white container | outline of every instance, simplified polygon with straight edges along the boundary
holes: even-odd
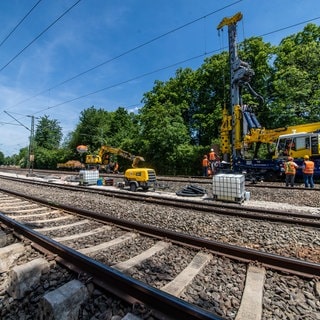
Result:
[[[97,182],[99,178],[99,171],[97,170],[80,170],[79,173],[79,177],[80,185],[97,185]]]
[[[243,202],[245,195],[245,176],[242,174],[218,174],[213,176],[213,197],[218,200],[221,200],[235,202]]]
[[[246,191],[245,194],[245,200],[248,201],[250,200],[250,194],[251,196],[250,192]]]

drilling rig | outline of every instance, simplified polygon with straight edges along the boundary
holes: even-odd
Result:
[[[232,172],[239,172],[246,173],[251,180],[256,179],[266,179],[273,180],[283,176],[283,166],[288,156],[294,157],[299,166],[303,164],[303,155],[308,155],[315,163],[315,176],[320,176],[320,122],[285,127],[273,129],[266,129],[261,126],[257,118],[250,108],[243,103],[241,94],[242,88],[246,87],[252,95],[259,99],[260,106],[264,101],[263,97],[254,91],[250,84],[251,79],[254,75],[254,71],[247,62],[242,61],[238,56],[236,43],[237,29],[237,23],[243,18],[240,12],[229,18],[225,17],[220,23],[217,28],[219,30],[227,25],[228,29],[229,49],[230,77],[230,91],[231,103],[229,107],[224,107],[222,112],[221,137],[221,151],[224,162],[229,163]],[[258,149],[262,143],[266,143],[269,151],[271,144],[275,147],[275,153],[268,159],[259,159],[258,154]],[[256,147],[252,158],[248,159],[244,154],[245,149],[253,145]],[[289,145],[293,146],[284,151],[284,142]],[[297,175],[302,175],[301,170],[298,170]]]

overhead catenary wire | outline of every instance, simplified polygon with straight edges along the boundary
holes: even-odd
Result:
[[[228,8],[237,4],[244,0],[238,0],[230,4],[223,7],[213,11],[203,16],[197,18],[193,20],[175,28],[164,33],[149,40],[130,49],[123,52],[118,55],[100,63],[92,67],[73,76],[56,84],[51,87],[44,90],[34,95],[15,104],[9,108],[15,107],[20,104],[31,100],[35,98],[44,93],[57,88],[62,85],[78,78],[105,65],[139,49],[148,45],[169,35],[175,32],[202,20],[212,15]]]
[[[18,23],[9,33],[5,38],[1,41],[0,46],[1,47],[15,31],[22,23],[31,13],[37,6],[42,0],[37,0],[39,1],[35,4],[33,6]]]
[[[76,2],[64,12],[55,20],[47,27],[27,45],[21,50],[13,57],[2,67],[0,68],[0,72],[2,71],[18,57],[29,47],[37,40],[47,31],[55,24],[72,9],[82,0],[79,0]]]
[[[37,114],[45,111],[51,109],[61,106],[65,104],[79,100],[87,97],[116,87],[125,84],[129,83],[133,81],[150,75],[168,69],[178,66],[187,62],[207,56],[227,49],[227,47],[223,46],[218,49],[212,50],[184,60],[153,70],[131,78],[108,86],[88,93],[68,100],[49,107],[47,107],[34,113]],[[285,29],[294,27],[298,25],[304,24],[308,22],[320,19],[320,17],[315,17],[317,18],[310,19],[305,22],[301,22],[288,27],[283,28],[257,36],[258,37],[264,37],[264,36],[279,32]],[[223,75],[224,86],[225,88],[225,75]]]
[[[200,58],[207,54],[206,52],[205,54],[201,54],[197,56],[191,58],[185,59],[187,60],[177,62],[168,66],[162,67],[152,71],[142,74],[115,84],[110,84],[112,85],[97,90],[71,99],[55,105],[48,107],[45,108],[34,113],[35,114],[43,112],[47,110],[61,106],[68,103],[76,101],[95,94],[99,93],[103,91],[108,90],[113,88],[133,81],[150,75],[176,66],[189,61]]]
[[[220,51],[226,47],[210,51],[185,60],[174,63],[168,66],[163,67],[156,69],[117,83],[108,86],[82,95],[51,106],[46,107],[34,113],[35,114],[43,112],[47,110],[52,109],[71,102],[76,101],[81,99],[98,93],[130,82],[150,75],[175,66],[180,65],[186,62]],[[217,10],[216,10],[174,29],[154,38],[119,55],[89,69],[52,87],[41,92],[36,95],[29,98],[18,103],[13,106],[11,108],[21,103],[28,101],[45,92],[53,89],[63,84],[81,76],[91,71],[100,67],[105,64],[146,45],[163,37],[173,32],[181,29],[206,17],[224,9],[222,8]],[[284,30],[290,28],[310,22],[319,19],[320,17],[316,17],[298,23],[275,30],[258,36],[256,37],[262,37],[276,33]],[[243,0],[240,0],[230,5],[226,7],[229,7]],[[11,107],[5,109],[7,110]]]

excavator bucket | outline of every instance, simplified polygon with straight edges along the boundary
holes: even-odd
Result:
[[[135,156],[133,160],[132,167],[135,168],[137,167],[140,161],[145,161],[143,157],[139,156]]]

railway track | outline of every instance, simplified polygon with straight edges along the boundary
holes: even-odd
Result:
[[[158,176],[157,181],[161,183],[187,183],[198,184],[205,187],[211,188],[212,184],[212,177],[192,176]],[[265,181],[254,183],[251,181],[246,181],[246,187],[250,189],[264,189],[266,188],[282,190],[286,190],[289,188],[285,186],[285,181],[277,181],[273,182],[269,181]],[[74,171],[45,170],[36,169],[32,173],[32,175],[38,176],[45,175],[55,175],[59,176],[66,175],[71,175],[78,174]],[[1,168],[1,172],[11,172],[19,174],[29,174],[27,169],[13,168],[8,167]],[[108,173],[108,174],[101,172],[100,175],[102,177],[110,177],[119,180],[123,180],[123,174],[116,174]],[[304,183],[301,181],[296,181],[296,186],[289,189],[295,190],[299,190],[304,189]],[[320,192],[320,188],[316,188],[308,190],[308,191],[316,193]]]
[[[155,193],[139,193],[125,192],[112,188],[105,189],[101,188],[86,188],[86,192],[89,192],[131,201],[148,202],[165,206],[176,207],[185,209],[196,210],[200,212],[208,212],[213,214],[217,214],[259,220],[263,220],[282,223],[293,224],[318,228],[320,227],[320,208],[318,213],[298,212],[292,212],[288,210],[282,210],[244,206],[240,206],[237,204],[231,204],[214,201],[208,196],[204,200],[201,198],[197,201],[184,198],[174,197],[164,193],[153,194]],[[57,187],[65,190],[80,191],[84,190],[83,186],[71,185],[63,185],[59,184]],[[41,181],[24,181],[27,183],[31,183],[51,187],[55,184],[49,182]],[[21,183],[21,179],[12,177],[7,177],[1,176],[1,179],[5,179]]]
[[[102,221],[96,222],[100,219],[94,219],[81,216],[74,216],[71,212],[38,203],[27,201],[22,198],[9,196],[1,194],[2,211],[7,210],[6,214],[0,213],[1,224],[5,225],[25,242],[31,241],[33,246],[48,256],[54,256],[54,260],[83,276],[85,283],[92,282],[131,304],[133,309],[141,309],[139,313],[144,314],[143,319],[149,319],[144,315],[149,312],[155,319],[177,319],[181,316],[185,319],[223,319],[213,314],[181,300],[178,301],[165,293],[125,275],[116,270],[126,270],[125,263],[115,265],[112,269],[101,262],[102,258],[95,260],[91,257],[116,248],[129,245],[128,243],[139,236],[134,230],[127,231],[125,227],[117,229],[114,225],[107,225]],[[5,262],[7,268],[13,267],[7,288],[11,300],[24,298],[14,293],[23,291],[27,293],[31,288],[24,289],[25,285],[17,281],[18,275],[13,279],[12,274],[16,275],[20,272],[12,265],[16,262],[15,257],[19,257],[24,249],[15,244],[9,250],[10,255]],[[56,305],[54,300],[46,297],[41,299],[38,311],[41,319],[53,318],[54,309],[66,308],[75,297],[68,298],[66,302]],[[21,266],[21,274],[27,274],[31,266],[47,274],[48,270],[43,271],[43,264],[47,270],[50,262],[43,259],[39,264],[38,254],[36,259],[26,259],[31,261]],[[76,294],[84,295],[80,301],[87,300],[88,292],[84,289],[74,292],[73,287],[69,282],[54,291],[67,291]],[[136,244],[132,243],[130,248],[151,245],[146,237]],[[31,280],[29,276],[26,282],[31,282],[32,286],[37,286],[34,276],[34,272],[32,272]],[[166,243],[160,241],[159,249],[168,247]],[[6,319],[6,311],[2,309],[2,319]],[[154,310],[145,309],[148,304]],[[81,306],[75,306],[75,310],[79,310]],[[93,237],[91,245],[88,238]],[[58,318],[59,314],[54,314],[54,318]],[[52,305],[48,306],[48,299]],[[1,249],[0,254],[4,259]],[[69,243],[69,247],[63,243]],[[8,251],[6,246],[4,251]]]
[[[24,193],[42,193],[42,197],[50,199],[55,203],[56,201],[55,194],[61,193],[60,188],[69,192],[61,192],[66,195],[70,194],[77,204],[80,197],[85,207],[87,203],[96,204],[97,211],[104,213],[106,208],[101,204],[106,201],[107,205],[114,203],[115,208],[111,209],[116,217],[120,217],[131,220],[133,217],[143,223],[152,225],[156,222],[161,227],[173,230],[178,230],[206,238],[237,245],[291,257],[295,257],[318,263],[320,254],[320,240],[318,228],[319,215],[293,212],[293,216],[297,215],[298,219],[284,218],[285,223],[282,223],[283,215],[290,214],[285,211],[280,211],[280,217],[275,217],[276,224],[265,215],[265,209],[263,209],[264,214],[256,220],[258,215],[253,207],[249,216],[238,213],[240,205],[231,205],[225,212],[227,204],[222,204],[222,209],[218,209],[218,214],[211,207],[203,209],[202,203],[198,208],[199,201],[179,201],[175,204],[176,198],[173,202],[157,197],[158,195],[142,193],[137,193],[118,191],[102,190],[101,187],[95,188],[86,188],[75,186],[58,185],[44,182],[17,179],[8,184]],[[12,181],[2,179],[1,184],[6,186],[6,181]],[[132,206],[137,213],[130,214]],[[147,213],[150,209],[155,212],[151,215]],[[191,220],[186,217],[190,215],[193,216]],[[125,208],[131,203],[129,210]],[[72,203],[67,199],[67,204]],[[174,216],[169,212],[174,211]],[[165,213],[159,215],[160,211]],[[156,203],[157,207],[153,207]]]
[[[0,200],[1,220],[11,228],[43,246],[59,256],[59,259],[67,259],[66,253],[71,247],[76,256],[71,259],[82,258],[73,262],[90,274],[95,270],[94,275],[98,274],[104,277],[112,278],[113,285],[119,286],[119,271],[128,282],[122,286],[130,286],[124,291],[132,293],[132,299],[145,302],[147,306],[162,310],[165,306],[174,317],[181,320],[181,312],[186,312],[182,319],[216,319],[220,317],[231,319],[238,317],[246,320],[247,312],[252,312],[252,299],[257,299],[258,307],[255,311],[267,319],[274,311],[268,302],[280,296],[274,283],[281,287],[285,282],[289,292],[297,290],[304,295],[308,313],[313,316],[319,314],[320,306],[318,297],[320,269],[320,264],[292,258],[288,258],[237,246],[230,245],[133,222],[70,206],[53,204],[47,201],[12,193],[1,193]],[[286,312],[303,314],[305,312],[290,304]],[[141,297],[141,291],[151,291],[150,295]],[[163,302],[170,296],[176,297],[170,302]],[[138,284],[135,280],[142,281],[141,289],[137,289]],[[101,264],[105,267],[107,271],[100,271]],[[85,262],[81,261],[87,256],[91,257]],[[297,287],[291,288],[293,282],[297,283]],[[254,290],[254,297],[249,295]],[[224,291],[221,286],[229,288]],[[221,283],[218,279],[224,279]],[[129,287],[134,286],[136,290]]]

